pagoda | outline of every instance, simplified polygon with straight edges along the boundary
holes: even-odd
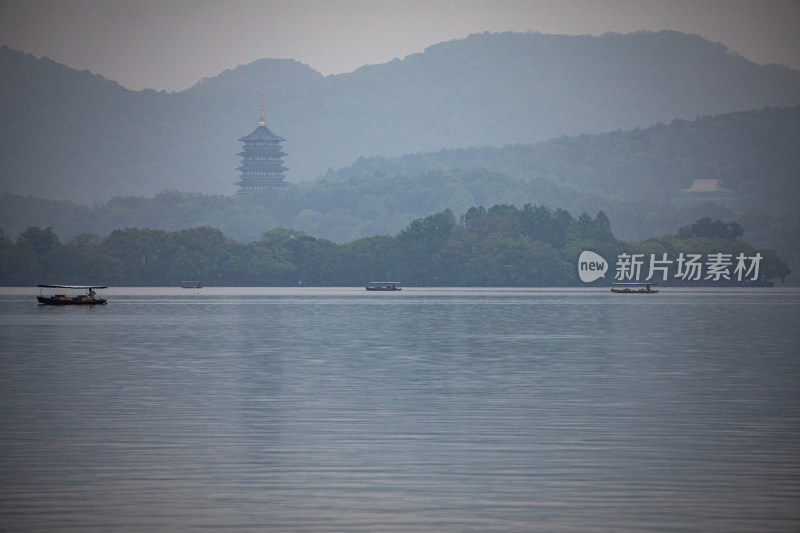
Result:
[[[242,165],[235,170],[240,171],[240,179],[235,184],[239,186],[238,194],[244,194],[261,190],[283,190],[287,184],[282,173],[289,169],[283,166],[282,158],[287,155],[281,149],[280,144],[284,139],[276,135],[267,128],[264,116],[264,108],[262,103],[258,126],[253,132],[238,140],[244,143],[243,150],[238,155],[242,157]]]

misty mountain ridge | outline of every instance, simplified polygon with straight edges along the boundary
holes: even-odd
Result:
[[[0,115],[5,126],[0,158],[0,190],[89,203],[121,195],[152,195],[165,189],[234,195],[241,144],[237,139],[255,128],[259,103],[265,102],[268,127],[283,138],[289,182],[310,181],[329,170],[353,164],[361,157],[380,156],[389,157],[448,149],[534,143],[562,136],[630,129],[705,115],[771,107],[791,107],[800,104],[800,73],[779,65],[757,65],[702,37],[668,31],[578,37],[532,33],[485,33],[428,47],[423,53],[327,77],[294,60],[264,59],[223,72],[181,92],[129,91],[113,81],[6,48],[0,48]]]

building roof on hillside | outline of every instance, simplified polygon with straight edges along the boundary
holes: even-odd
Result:
[[[717,192],[728,192],[729,190],[722,187],[721,184],[721,180],[717,179],[695,179],[692,185],[689,189],[683,189],[683,192],[689,192],[693,193],[696,192],[700,193]]]

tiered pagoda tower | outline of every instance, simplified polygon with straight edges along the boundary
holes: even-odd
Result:
[[[261,104],[259,125],[252,133],[238,140],[244,143],[243,151],[238,154],[242,159],[242,165],[236,169],[241,172],[240,179],[236,183],[239,187],[238,195],[266,189],[281,190],[287,185],[283,175],[287,168],[283,166],[282,158],[287,155],[281,149],[280,143],[286,140],[272,133],[267,127],[264,117],[264,108]]]

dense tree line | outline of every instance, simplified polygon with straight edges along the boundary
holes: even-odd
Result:
[[[410,286],[566,286],[578,284],[577,259],[583,250],[592,250],[611,260],[621,253],[653,254],[718,253],[763,257],[760,279],[784,279],[789,272],[787,264],[771,250],[757,250],[740,239],[742,230],[738,224],[702,219],[681,229],[677,235],[635,243],[620,241],[613,234],[609,218],[601,210],[594,218],[585,212],[576,219],[566,210],[526,204],[521,209],[509,204],[497,204],[490,208],[472,207],[458,219],[450,209],[413,221],[396,236],[376,236],[339,244],[291,229],[275,229],[264,233],[258,241],[240,242],[224,235],[220,230],[205,226],[175,231],[134,228],[115,230],[105,237],[90,233],[79,234],[63,244],[52,228],[30,227],[21,232],[14,243],[0,232],[0,285],[25,286],[40,283],[96,283],[127,286],[173,286],[186,279],[200,280],[207,285],[232,286],[357,286],[376,279],[398,280]]]

